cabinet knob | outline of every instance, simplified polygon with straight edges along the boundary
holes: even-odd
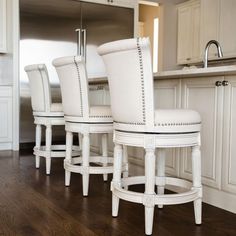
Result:
[[[216,81],[215,84],[217,87],[222,86],[222,81]]]
[[[187,61],[191,60],[191,58],[186,58]]]
[[[225,80],[223,81],[222,82],[223,87],[224,86],[228,86],[229,84],[229,82]]]

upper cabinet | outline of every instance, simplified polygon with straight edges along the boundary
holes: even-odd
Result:
[[[213,39],[219,41],[219,33],[220,13],[220,0],[205,0],[201,1],[201,22],[200,26],[201,32],[201,37],[200,48],[201,52],[200,53],[202,59],[204,55],[204,53],[205,47],[207,43],[208,42]],[[218,55],[215,47],[210,47],[209,52],[209,58],[213,58],[217,56]]]
[[[179,5],[178,8],[178,38],[177,61],[178,64],[189,64],[202,61],[203,59],[206,43],[213,39],[219,41],[222,48],[224,58],[229,58],[236,57],[236,31],[234,25],[236,21],[236,0],[196,0],[194,1],[188,1]],[[217,58],[217,50],[212,46],[209,52],[209,58],[213,59]],[[188,13],[184,12],[188,10]]]
[[[6,28],[6,0],[0,0],[0,53],[6,53],[7,51],[7,43],[6,36],[7,38],[6,33],[7,35]]]
[[[177,60],[178,64],[185,64],[197,62],[199,59],[199,47],[200,43],[199,39],[200,35],[200,26],[199,28],[200,20],[200,1],[196,0],[198,1],[190,1],[184,4],[181,4],[178,8],[178,39]]]
[[[236,1],[234,0],[221,0],[220,3],[220,13],[219,20],[220,18],[219,25],[219,41],[222,46],[224,57],[230,58],[231,57],[236,57],[236,30],[235,26],[236,18]]]

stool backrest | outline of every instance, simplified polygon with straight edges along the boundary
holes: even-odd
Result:
[[[154,124],[153,78],[151,59],[150,46],[148,38],[134,38],[132,39],[120,40],[104,44],[98,48],[98,52],[102,57],[104,61],[108,78],[110,91],[112,115],[115,123],[137,126],[142,126],[146,130],[150,129],[151,130]]]
[[[31,102],[33,111],[38,112],[50,112],[51,102],[51,93],[49,79],[47,69],[45,65],[46,64],[36,64],[32,65],[29,65],[24,68],[28,76],[30,89],[31,97]]]
[[[53,60],[53,65],[55,66],[60,82],[61,91],[62,95],[62,101],[63,109],[65,116],[89,117],[89,111],[88,88],[88,84],[86,71],[84,61],[78,56],[73,56],[71,57],[64,57]]]

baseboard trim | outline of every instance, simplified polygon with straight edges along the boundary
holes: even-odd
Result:
[[[12,150],[13,148],[13,147],[12,143],[0,143],[0,150]]]

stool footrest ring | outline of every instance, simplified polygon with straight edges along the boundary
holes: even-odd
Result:
[[[145,183],[145,176],[138,176],[132,177],[122,178],[121,184],[112,182],[111,185],[111,189],[114,195],[121,199],[132,202],[136,203],[140,203],[144,205],[148,205],[147,200],[149,199],[153,201],[155,205],[167,205],[180,204],[184,203],[191,202],[202,197],[202,193],[201,188],[193,188],[191,182],[182,179],[170,177],[165,177],[165,182],[166,184],[188,189],[188,191],[182,193],[166,194],[161,195],[155,194],[150,196],[150,194],[140,193],[128,190],[123,189],[124,186],[128,186],[132,185],[143,184]],[[156,186],[159,183],[163,183],[162,177],[156,177]]]

